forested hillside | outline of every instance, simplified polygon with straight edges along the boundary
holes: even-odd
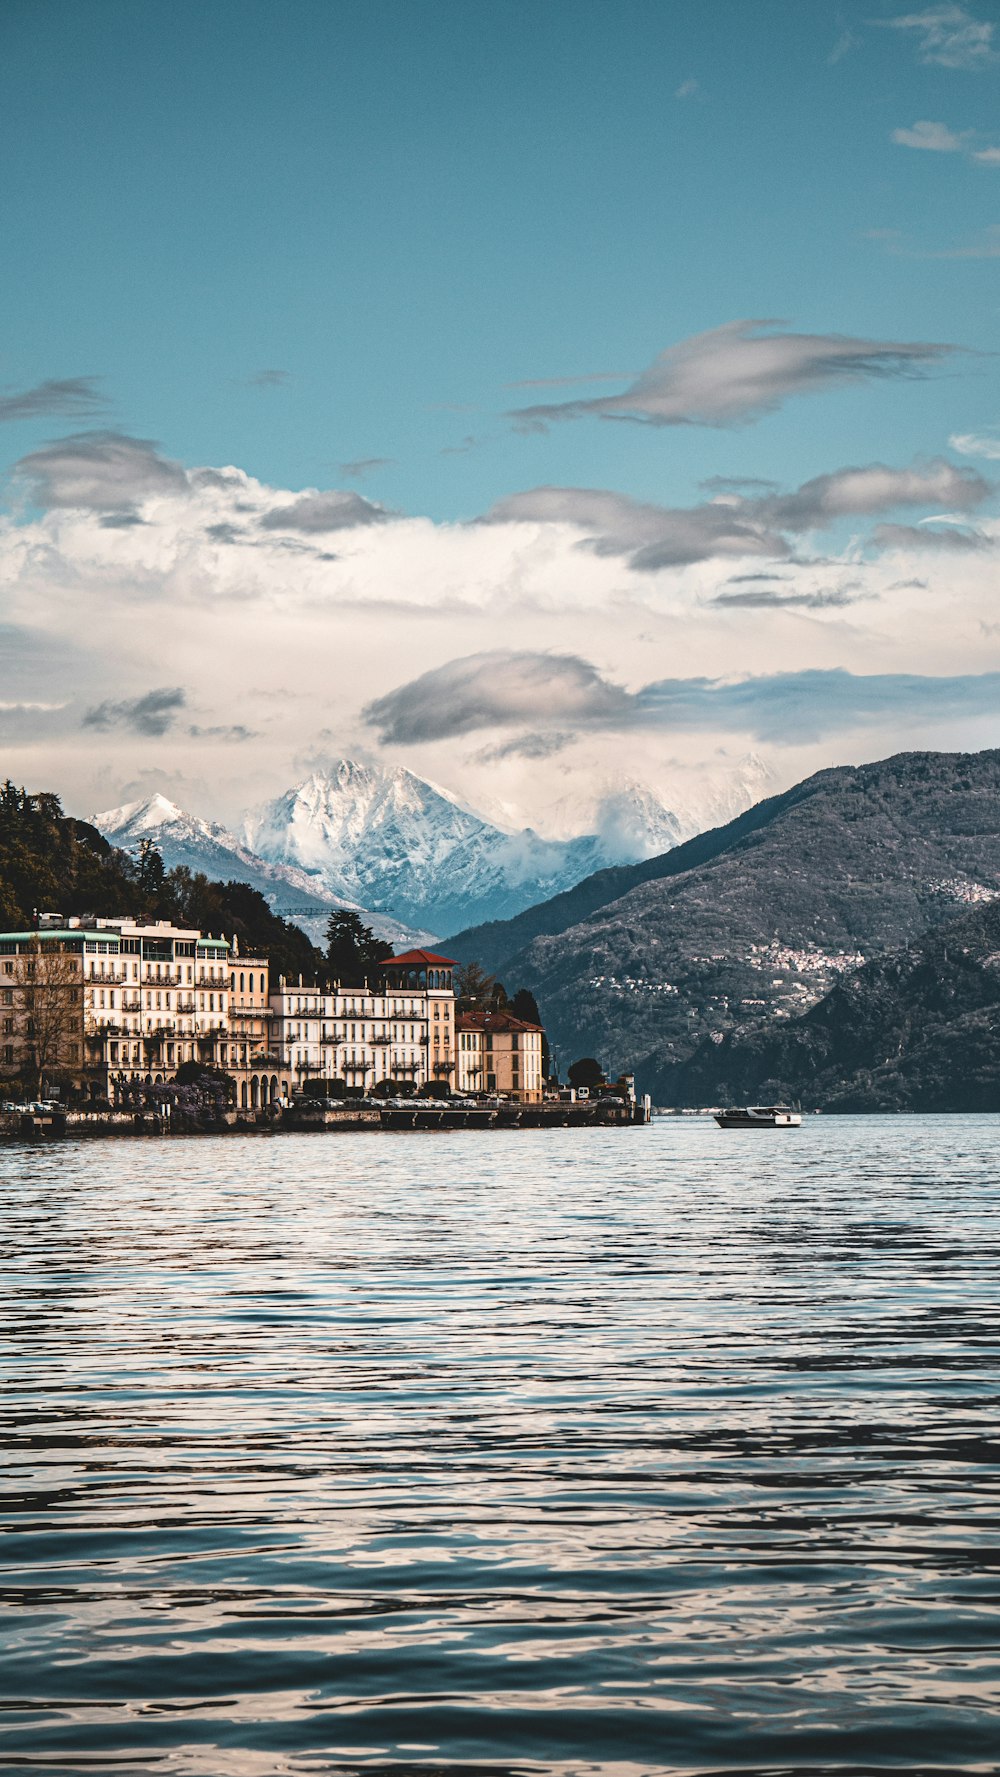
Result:
[[[93,826],[63,814],[58,797],[49,793],[30,794],[8,781],[0,787],[0,930],[23,929],[32,925],[36,912],[53,911],[169,920],[230,937],[236,933],[242,950],[263,950],[277,973],[313,975],[325,967],[322,955],[298,928],[272,913],[261,893],[241,882],[217,883],[183,868],[166,871],[156,849],[148,845],[136,859],[110,845]]]
[[[1000,903],[993,903],[938,927],[913,944],[873,961],[843,980],[813,1008],[795,1021],[732,1030],[717,1043],[707,1039],[687,1064],[666,1070],[653,1084],[661,1103],[711,1105],[798,1098],[804,1107],[844,1111],[1000,1111]]]

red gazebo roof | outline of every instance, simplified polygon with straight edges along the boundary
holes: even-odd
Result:
[[[409,967],[455,967],[455,960],[420,948],[384,959],[381,966],[398,965],[405,965]]]

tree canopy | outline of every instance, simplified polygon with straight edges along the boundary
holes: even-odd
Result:
[[[568,1069],[568,1079],[571,1086],[575,1088],[584,1087],[589,1088],[605,1083],[605,1071],[601,1064],[593,1057],[583,1057],[573,1062]]]
[[[330,915],[326,929],[326,964],[332,978],[347,987],[360,987],[367,981],[374,982],[379,973],[379,966],[385,957],[387,947],[385,941],[376,938],[371,928],[365,925],[358,914],[350,910],[342,909]]]

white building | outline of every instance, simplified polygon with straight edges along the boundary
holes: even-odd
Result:
[[[361,1094],[384,1080],[400,1080],[419,1088],[429,1082],[453,1086],[456,1066],[453,961],[430,952],[413,950],[384,963],[385,989],[337,987],[331,990],[281,980],[270,993],[273,1050],[281,1065],[279,1076],[284,1091],[300,1089],[315,1080],[343,1080],[351,1091]]]
[[[64,1031],[47,1062],[48,1071],[95,1097],[112,1097],[115,1080],[161,1082],[188,1060],[220,1065],[222,1043],[228,1032],[229,942],[163,921],[146,924],[127,919],[101,918],[90,921],[43,914],[36,931],[0,934],[0,972],[11,1000],[11,1041],[0,1047],[0,1072],[23,1075],[32,1069],[32,1027],[57,1014]]]

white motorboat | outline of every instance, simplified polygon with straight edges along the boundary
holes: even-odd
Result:
[[[800,1127],[802,1120],[800,1113],[785,1106],[749,1106],[715,1113],[715,1120],[721,1128],[734,1128],[747,1129]]]

